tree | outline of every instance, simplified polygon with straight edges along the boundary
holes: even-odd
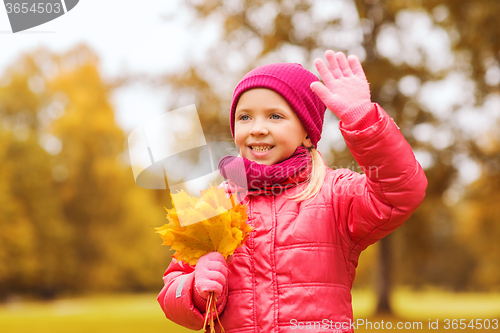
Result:
[[[0,117],[4,125],[0,153],[4,162],[0,168],[0,179],[5,180],[0,187],[0,217],[2,224],[0,256],[7,263],[0,270],[1,297],[12,293],[30,293],[46,297],[52,297],[63,292],[142,290],[156,290],[161,284],[160,276],[168,263],[169,253],[160,247],[161,239],[153,230],[164,222],[164,202],[159,204],[153,193],[139,188],[134,183],[131,169],[123,161],[126,134],[115,124],[114,111],[109,101],[111,89],[100,76],[98,58],[88,47],[81,45],[62,55],[53,54],[42,48],[20,58],[5,75],[7,84],[0,91]]]
[[[36,113],[39,106],[43,104],[45,95],[37,93],[42,84],[35,69],[30,62],[11,69],[6,75],[9,83],[0,88],[0,111],[3,127],[1,131],[0,152],[2,163],[0,167],[0,218],[2,230],[0,234],[0,254],[2,265],[0,272],[0,298],[14,291],[32,292],[50,298],[57,292],[59,287],[68,283],[68,276],[64,271],[64,266],[69,264],[73,258],[71,251],[60,252],[60,248],[68,248],[71,231],[64,218],[62,208],[57,198],[55,181],[52,176],[53,161],[50,154],[40,146],[37,134],[42,125]]]

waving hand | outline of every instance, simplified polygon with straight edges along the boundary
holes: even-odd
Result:
[[[315,60],[315,64],[321,76],[323,83],[316,81],[311,84],[311,88],[320,98],[325,104],[344,124],[348,125],[363,117],[372,107],[369,85],[362,67],[359,60],[356,56],[352,55],[347,58],[344,54],[340,52],[336,53],[329,49],[325,54],[329,67],[324,63],[322,59],[318,58]]]

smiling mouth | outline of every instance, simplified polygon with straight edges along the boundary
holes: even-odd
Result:
[[[250,146],[250,149],[257,152],[265,152],[270,150],[275,147],[273,146],[264,146],[266,147],[260,146]]]

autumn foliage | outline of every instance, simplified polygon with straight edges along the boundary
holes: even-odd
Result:
[[[167,245],[177,252],[172,257],[191,265],[195,265],[200,257],[211,252],[219,252],[226,258],[234,253],[235,249],[244,243],[252,229],[246,222],[247,218],[246,205],[239,204],[234,205],[235,199],[226,197],[224,189],[212,186],[200,192],[200,198],[190,196],[184,191],[171,195],[175,208],[167,209],[167,218],[169,222],[161,227],[156,228],[163,240],[163,245]]]

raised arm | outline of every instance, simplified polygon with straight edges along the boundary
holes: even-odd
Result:
[[[357,57],[351,56],[346,59],[345,55],[328,50],[325,54],[329,64],[329,69],[321,59],[316,59],[315,63],[324,83],[316,82],[310,86],[329,108],[341,121],[339,126],[347,145],[356,161],[365,172],[363,175],[347,170],[340,172],[332,183],[332,193],[335,197],[334,208],[343,233],[357,251],[361,251],[369,245],[384,237],[404,222],[416,209],[424,199],[427,180],[421,166],[416,160],[411,148],[394,122],[379,105],[371,102],[369,88],[365,75]]]

